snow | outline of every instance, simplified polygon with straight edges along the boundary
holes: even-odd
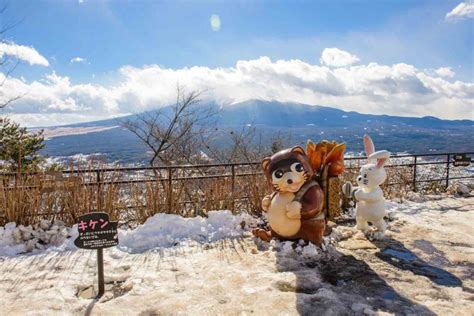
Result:
[[[48,127],[43,129],[43,134],[46,139],[50,139],[56,137],[68,136],[75,135],[80,135],[104,131],[111,129],[117,128],[120,126],[93,126],[89,127]],[[33,128],[30,130],[33,132],[38,131],[41,129]]]
[[[118,248],[124,252],[133,253],[140,253],[151,250],[176,246],[183,242],[209,243],[228,238],[240,238],[244,232],[242,222],[248,227],[252,227],[258,225],[258,220],[246,214],[234,215],[228,210],[222,211],[211,211],[206,218],[201,217],[187,218],[172,214],[157,214],[150,218],[143,224],[132,230],[118,230],[120,244]],[[49,251],[56,251],[77,250],[73,242],[77,235],[77,224],[70,229],[65,228],[63,222],[54,222],[43,221],[34,227],[30,226],[26,227],[21,225],[17,227],[15,223],[9,223],[4,227],[0,227],[0,256],[11,256],[28,252],[36,252],[49,247]],[[66,239],[67,235],[71,237]]]
[[[43,220],[34,226],[28,225],[30,226],[17,225],[14,223],[7,223],[4,227],[0,227],[0,256],[11,256],[22,253],[29,252],[37,253],[49,246],[60,246],[63,244],[69,244],[71,240],[66,240],[69,229],[65,227],[63,222],[59,221],[52,222],[45,220]]]
[[[14,244],[16,225],[10,223],[1,230],[0,247],[0,298],[3,314],[53,314],[132,315],[169,314],[200,315],[204,314],[307,315],[322,314],[331,315],[362,314],[470,315],[474,309],[472,272],[474,268],[474,238],[472,234],[474,219],[474,198],[427,197],[420,201],[386,202],[391,219],[385,239],[377,240],[368,238],[350,226],[337,226],[327,239],[324,250],[303,242],[273,241],[266,243],[251,237],[247,225],[242,229],[242,220],[254,227],[258,222],[247,215],[234,215],[227,211],[209,212],[209,218],[182,218],[167,214],[156,215],[134,230],[119,230],[120,246],[104,250],[105,276],[110,289],[102,298],[95,300],[87,297],[88,288],[96,282],[96,255],[94,251],[78,250],[71,246],[72,237],[26,254],[17,254],[24,251],[24,243]],[[73,227],[68,233],[72,233],[78,228]]]
[[[132,230],[119,230],[119,239],[120,243],[119,248],[126,252],[135,253],[143,252],[152,249],[175,246],[184,241],[195,241],[201,243],[208,243],[228,238],[236,238],[242,236],[243,230],[241,226],[241,222],[254,223],[256,220],[245,214],[235,216],[229,211],[210,211],[207,218],[200,217],[186,218],[171,214],[158,214],[150,218],[142,225]]]

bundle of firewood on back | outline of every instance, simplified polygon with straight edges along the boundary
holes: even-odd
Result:
[[[346,147],[345,143],[338,144],[335,140],[331,142],[324,140],[316,144],[309,140],[308,139],[306,150],[311,165],[316,174],[316,178],[323,190],[326,198],[325,203],[325,210],[328,219],[332,220],[341,215],[340,200],[340,181],[338,176],[343,173],[345,169],[344,164],[344,151]]]

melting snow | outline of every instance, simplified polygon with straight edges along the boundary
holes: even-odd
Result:
[[[23,233],[15,224],[11,223],[0,229],[0,294],[3,314],[115,314],[138,315],[161,314],[253,314],[257,315],[364,314],[414,314],[418,315],[449,314],[469,315],[474,309],[472,270],[474,266],[474,239],[472,235],[474,219],[474,198],[424,197],[417,202],[407,200],[403,203],[387,202],[390,218],[387,236],[381,240],[370,240],[351,226],[338,226],[327,239],[323,250],[305,242],[272,241],[268,243],[255,239],[241,225],[242,220],[254,227],[258,222],[246,215],[233,215],[227,211],[210,212],[208,218],[181,218],[174,215],[158,214],[134,230],[119,230],[120,246],[104,250],[105,277],[110,289],[102,298],[95,300],[82,297],[96,281],[96,256],[94,251],[78,250],[70,244],[75,237],[64,239],[64,234],[53,234],[49,244],[42,240],[45,249],[34,248],[32,254],[14,255],[27,251],[25,239],[32,240],[27,232]],[[44,223],[43,236],[49,235],[53,225]],[[74,233],[78,228],[74,227],[68,233]]]

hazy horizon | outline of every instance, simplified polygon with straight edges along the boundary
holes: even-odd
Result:
[[[138,115],[144,112],[138,113],[124,113],[118,116],[113,116],[106,118],[102,118],[98,120],[94,120],[80,121],[76,122],[57,125],[31,126],[27,127],[33,129],[46,128],[67,127],[72,125],[92,123],[105,120],[109,120],[118,119],[134,115]],[[365,112],[352,111],[360,114],[367,115],[385,115],[397,117],[408,118],[421,118],[433,117],[441,120],[448,121],[473,121],[474,124],[474,120],[469,118],[455,119],[445,119],[438,117],[430,115],[421,116],[405,115],[391,115],[380,113],[382,114],[363,113]],[[279,102],[274,100],[267,100],[249,99],[244,101],[230,104],[226,105],[223,105],[224,107],[236,105],[243,103],[255,101],[274,102]],[[310,104],[291,102],[284,102],[287,103],[293,103],[307,106],[322,107],[337,109],[337,107],[328,105]],[[163,107],[157,107],[146,110],[149,111],[154,111],[158,110]],[[351,112],[350,110],[345,112]],[[167,105],[165,106],[171,106]]]
[[[199,2],[135,1],[19,1],[5,2],[6,8],[0,16],[3,27],[13,26],[1,35],[0,57],[20,62],[9,75],[9,64],[2,68],[0,102],[19,97],[0,112],[27,126],[54,126],[99,120],[136,113],[171,104],[176,97],[176,85],[180,84],[190,90],[205,90],[203,102],[215,102],[220,105],[255,99],[323,105],[360,113],[423,117],[432,116],[444,119],[473,119],[474,97],[473,27],[474,7],[473,2],[449,1],[384,2],[354,1],[316,1],[295,3],[288,1]]]

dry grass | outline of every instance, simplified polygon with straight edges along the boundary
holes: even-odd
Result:
[[[172,192],[166,170],[149,174],[117,171],[101,172],[98,185],[96,172],[90,170],[85,172],[65,174],[57,173],[48,173],[13,175],[2,176],[0,183],[0,225],[13,221],[19,224],[30,225],[42,219],[58,219],[70,224],[75,223],[79,215],[93,211],[103,211],[109,213],[112,219],[119,220],[123,223],[131,225],[142,223],[149,217],[157,213],[172,213],[187,217],[194,216],[206,216],[208,211],[226,209],[251,212],[259,211],[260,201],[266,187],[261,175],[232,176],[225,167],[214,167],[209,169],[174,170],[171,184]],[[257,171],[247,166],[238,173],[254,173]]]
[[[213,210],[229,209],[235,212],[246,212],[259,215],[261,199],[268,191],[264,176],[260,172],[260,164],[245,166],[235,166],[233,178],[231,166],[221,166],[194,168],[175,168],[172,172],[172,183],[168,177],[168,170],[162,168],[156,172],[148,171],[124,171],[114,170],[100,173],[100,185],[97,184],[97,173],[91,169],[80,173],[70,171],[68,174],[57,173],[46,173],[3,176],[0,180],[0,225],[13,221],[20,224],[28,225],[43,219],[59,219],[70,224],[75,223],[78,216],[84,213],[100,210],[109,213],[112,218],[132,226],[143,222],[149,217],[157,213],[171,213],[183,216],[206,216],[208,211]],[[413,189],[413,166],[387,167],[388,180],[383,186],[386,197],[403,199],[407,192]],[[347,170],[341,177],[341,183],[348,181],[353,182],[364,160],[346,161]],[[418,189],[436,192],[443,189],[439,183],[435,182]],[[144,180],[149,182],[136,182]]]

